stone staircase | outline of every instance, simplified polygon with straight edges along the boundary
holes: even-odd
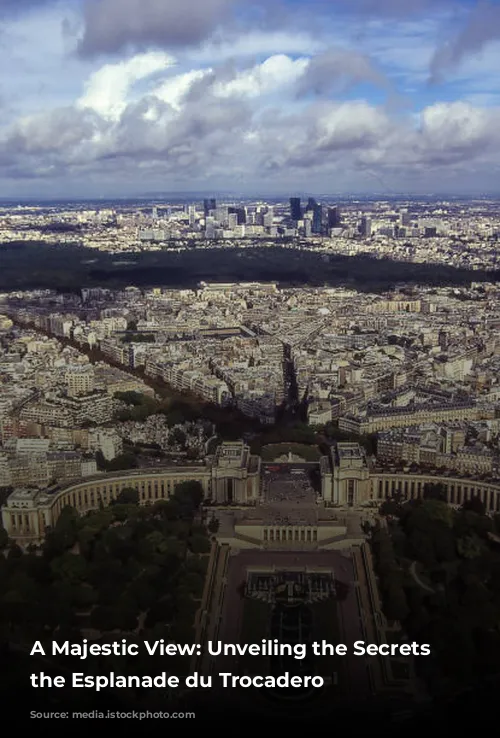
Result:
[[[365,536],[357,536],[341,535],[332,537],[319,541],[317,545],[318,549],[333,549],[348,548],[351,546],[360,545],[366,541]]]

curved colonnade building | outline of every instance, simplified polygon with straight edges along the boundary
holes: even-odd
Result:
[[[248,447],[242,443],[223,443],[217,450],[215,456],[206,458],[204,465],[174,466],[151,469],[137,469],[97,475],[88,478],[51,487],[45,490],[16,490],[8,498],[2,509],[3,526],[11,539],[22,545],[43,541],[46,529],[54,526],[62,510],[67,506],[72,506],[82,514],[108,505],[117,498],[122,490],[132,488],[138,492],[140,504],[153,504],[159,500],[166,500],[172,496],[177,485],[184,482],[195,481],[201,483],[207,503],[224,504],[254,504],[260,493],[261,460],[259,456],[252,455]]]
[[[124,488],[133,488],[138,492],[140,504],[150,504],[170,497],[179,483],[196,480],[203,486],[206,504],[249,506],[255,506],[261,499],[263,471],[261,457],[250,454],[250,449],[242,442],[221,444],[213,457],[207,457],[204,465],[174,466],[155,469],[141,469],[99,475],[42,490],[15,490],[2,508],[3,526],[12,540],[22,545],[42,542],[47,529],[54,526],[62,510],[67,506],[72,506],[82,514],[110,504]],[[322,457],[319,463],[322,501],[326,507],[357,508],[401,493],[407,500],[421,498],[426,484],[441,484],[449,504],[460,505],[475,495],[482,500],[488,512],[500,512],[500,483],[456,476],[445,476],[429,473],[408,473],[401,471],[385,471],[370,465],[363,450],[358,444],[347,442],[333,446],[330,457]]]

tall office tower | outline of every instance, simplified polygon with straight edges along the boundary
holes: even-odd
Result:
[[[298,221],[302,219],[302,214],[301,199],[295,197],[290,199],[290,210],[291,220]]]
[[[274,213],[273,207],[269,207],[263,217],[263,225],[266,227],[270,227],[273,225]]]
[[[367,238],[371,237],[372,233],[372,224],[371,219],[365,216],[361,218],[361,225],[360,230],[363,237]]]
[[[189,206],[188,210],[189,224],[190,228],[193,228],[196,222],[196,207],[194,204],[190,205]]]
[[[215,210],[215,218],[216,222],[222,225],[226,224],[228,219],[229,211],[228,206],[223,206],[219,205]]]
[[[322,225],[323,209],[321,205],[315,202],[313,210],[312,229],[312,234],[322,234]]]
[[[204,199],[203,203],[204,209],[204,214],[205,218],[208,217],[210,211],[216,209],[216,200],[214,199]]]
[[[209,239],[213,239],[215,236],[215,222],[213,217],[209,216],[208,216],[206,220],[205,233],[205,238]]]
[[[341,226],[341,217],[339,207],[335,206],[328,209],[328,228],[337,228]]]
[[[246,208],[238,206],[230,206],[228,209],[228,215],[236,215],[238,225],[242,225],[246,224],[247,220],[246,215]]]
[[[158,218],[158,209],[155,205],[152,209],[152,217],[155,222]]]
[[[236,209],[237,219],[238,225],[242,225],[246,224],[247,219],[246,208],[244,207],[239,207]]]

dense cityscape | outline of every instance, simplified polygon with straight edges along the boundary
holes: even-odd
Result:
[[[459,285],[400,280],[387,289],[282,284],[278,281],[204,281],[175,288],[141,283],[117,288],[92,284],[68,292],[58,286],[5,290],[0,295],[0,487],[2,498],[1,544],[11,567],[4,582],[5,628],[11,633],[16,597],[41,605],[30,561],[42,555],[51,563],[54,604],[38,618],[50,631],[65,606],[83,612],[67,626],[99,642],[111,632],[170,633],[170,638],[207,643],[221,631],[226,642],[254,642],[271,634],[284,638],[277,616],[288,618],[294,604],[299,631],[312,616],[311,637],[392,644],[391,656],[363,668],[322,657],[310,663],[325,689],[303,692],[315,711],[327,703],[348,710],[354,685],[357,701],[375,699],[393,715],[417,716],[436,700],[460,692],[476,669],[486,670],[500,642],[487,632],[498,610],[496,572],[500,531],[500,310],[498,270],[498,217],[495,202],[342,202],[342,206],[292,198],[287,202],[219,204],[212,198],[184,205],[115,203],[102,210],[89,203],[4,205],[0,248],[15,256],[30,241],[43,250],[57,245],[60,260],[75,244],[92,258],[93,248],[115,254],[180,250],[246,251],[254,242],[297,252],[391,262],[454,265],[465,271]],[[137,552],[144,568],[139,590],[130,578],[135,570],[102,569],[96,557],[102,545],[119,558],[122,544],[112,528],[125,522],[131,542],[146,525],[149,548]],[[224,659],[229,674],[282,673],[281,663]],[[433,647],[431,666],[423,668],[404,645],[408,636]],[[158,575],[146,575],[148,565],[169,559],[173,579],[167,601]],[[449,650],[460,637],[475,651],[458,670]],[[201,655],[177,668],[211,673],[213,659]],[[474,600],[480,589],[485,604],[478,610]],[[354,625],[358,612],[364,612],[360,631]],[[149,704],[139,689],[133,700]],[[38,627],[28,618],[21,631]]]
[[[401,199],[392,196],[388,200],[369,198],[332,202],[331,197],[292,197],[285,201],[235,200],[204,198],[198,202],[180,203],[177,197],[172,203],[142,201],[70,203],[0,203],[0,237],[3,243],[31,242],[44,243],[63,243],[82,246],[118,255],[148,251],[200,249],[285,245],[296,248],[312,248],[324,254],[367,255],[406,263],[439,264],[475,270],[498,268],[499,208],[497,199],[482,198],[472,201],[455,198],[449,200],[432,197]]]

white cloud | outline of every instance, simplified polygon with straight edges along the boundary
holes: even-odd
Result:
[[[189,57],[192,61],[201,65],[220,63],[228,59],[259,58],[282,54],[308,56],[319,52],[325,48],[325,41],[313,35],[303,32],[281,31],[254,31],[250,30],[246,33],[217,43],[212,41],[203,45],[199,48],[190,52]]]
[[[231,81],[218,83],[214,86],[214,93],[222,97],[243,95],[249,97],[257,97],[276,92],[296,82],[305,71],[310,63],[309,59],[301,58],[294,60],[284,54],[270,56],[263,63],[236,75]]]
[[[152,91],[152,96],[169,105],[175,110],[180,110],[185,97],[192,87],[194,83],[211,74],[212,69],[205,69],[203,70],[194,70],[168,78]]]
[[[317,124],[318,137],[315,145],[320,149],[329,148],[355,148],[359,146],[363,147],[372,142],[378,143],[391,127],[387,118],[382,111],[370,105],[364,101],[355,101],[331,107],[318,119]]]
[[[363,182],[368,169],[373,177],[389,173],[395,188],[418,171],[432,183],[453,179],[451,173],[467,167],[478,182],[500,164],[500,121],[497,65],[500,46],[493,41],[449,71],[449,85],[431,88],[426,85],[432,53],[450,17],[443,12],[409,22],[377,18],[362,22],[353,12],[333,18],[301,11],[302,26],[292,12],[288,19],[276,12],[273,22],[241,32],[242,25],[222,23],[212,36],[212,23],[198,25],[197,37],[211,40],[195,42],[185,4],[175,2],[177,20],[191,40],[171,55],[151,51],[151,40],[163,41],[167,30],[160,0],[147,0],[143,5],[156,11],[144,20],[137,47],[146,50],[134,57],[110,20],[105,29],[94,24],[92,38],[87,34],[89,56],[86,60],[68,51],[69,31],[64,38],[63,19],[78,27],[78,5],[65,1],[38,11],[33,5],[30,15],[5,20],[0,51],[0,64],[5,70],[0,91],[3,115],[0,125],[0,158],[5,180],[42,176],[71,189],[71,182],[106,181],[117,185],[138,176],[179,181],[195,182],[218,177],[221,182],[242,176],[257,187],[262,178],[287,183],[300,179],[301,184],[325,182]],[[413,91],[405,100],[414,107],[374,104],[391,94]],[[116,49],[115,61],[104,64],[89,52]],[[142,0],[126,0],[131,20],[131,8],[141,16]],[[106,0],[106,5],[120,12],[122,0]],[[225,7],[225,0],[212,0],[210,8]],[[352,101],[354,92],[367,98]],[[161,15],[161,29],[152,21]]]
[[[103,117],[113,120],[118,120],[128,103],[128,95],[135,83],[162,71],[175,64],[175,58],[160,52],[150,52],[137,55],[125,61],[114,64],[107,64],[92,75],[86,84],[84,94],[77,102],[77,107],[92,109]]]
[[[453,103],[439,103],[425,109],[422,113],[421,133],[427,146],[434,151],[453,151],[457,149],[463,152],[467,149],[483,151],[491,145],[500,140],[500,114],[498,110],[484,110],[476,108],[466,102],[455,102]]]

